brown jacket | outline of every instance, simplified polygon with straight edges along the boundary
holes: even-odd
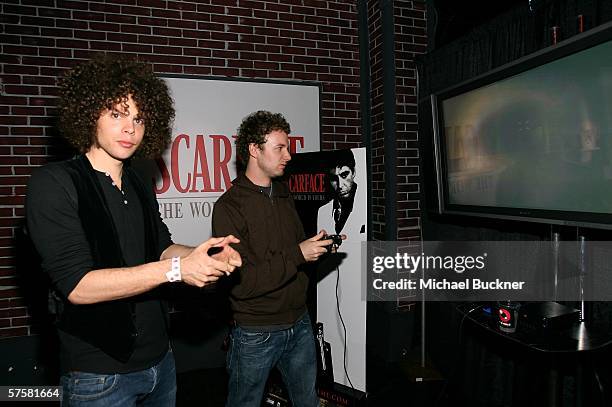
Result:
[[[238,324],[248,326],[264,326],[293,323],[306,312],[306,293],[308,285],[308,278],[304,272],[298,271],[298,266],[306,262],[298,244],[305,239],[303,227],[295,209],[293,200],[286,185],[273,180],[272,197],[262,192],[261,188],[250,181],[245,175],[241,174],[232,182],[233,186],[221,196],[214,206],[212,224],[214,237],[232,234],[241,240],[240,244],[234,246],[242,256],[243,266],[231,275],[232,285],[230,297],[234,318]]]

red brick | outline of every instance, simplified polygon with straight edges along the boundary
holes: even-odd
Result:
[[[169,40],[169,45],[173,46],[188,47],[196,47],[197,45],[197,40],[195,39],[178,38],[170,37]]]
[[[143,59],[148,61],[153,62],[164,64],[170,64],[191,65],[196,65],[196,58],[191,57],[179,56],[158,55],[152,54],[154,55],[143,55]]]
[[[6,116],[0,116],[0,125],[26,125],[27,123],[27,117]]]
[[[239,74],[243,77],[254,78],[267,78],[268,76],[268,71],[264,70],[245,69],[241,69]]]
[[[167,24],[167,20],[159,18],[147,17],[140,17],[140,15],[137,19],[137,24],[141,25],[158,26],[165,27],[169,24]]]
[[[238,17],[225,15],[212,14],[211,17],[211,22],[217,23],[228,24],[237,24],[238,22]]]
[[[244,43],[255,44],[261,44],[266,43],[266,37],[264,36],[245,34],[241,34],[240,37],[240,42]]]
[[[212,57],[214,58],[229,59],[234,59],[238,58],[238,52],[232,51],[217,50],[213,50],[212,53]]]
[[[39,55],[43,57],[47,56],[50,57],[56,57],[69,58],[72,56],[72,52],[70,49],[54,48],[40,48],[39,51]]]
[[[12,45],[5,45],[4,44],[3,49],[6,54],[23,55],[37,55],[39,50],[35,47],[18,46]]]
[[[58,96],[59,94],[59,90],[57,86],[41,86],[40,89],[40,95],[43,96]]]
[[[107,33],[107,40],[109,41],[123,43],[136,43],[138,39],[138,36],[134,34],[118,33]]]
[[[103,3],[95,2],[90,2],[89,10],[96,12],[101,12],[105,13],[106,17],[118,14],[121,12],[121,5]]]
[[[242,59],[234,59],[227,61],[228,65],[228,67],[235,68],[241,68],[252,69],[254,65],[254,63],[255,62]]]
[[[16,337],[28,335],[28,328],[26,327],[22,327],[14,328],[16,327],[12,327],[10,328],[4,328],[0,329],[0,338]]]
[[[183,55],[182,54],[183,52],[182,48],[178,47],[162,46],[154,46],[153,48],[153,52],[157,54]]]
[[[228,43],[228,49],[230,50],[245,51],[249,51],[251,52],[256,50],[256,49],[255,45],[251,43],[241,42],[232,42]]]
[[[89,45],[92,50],[109,51],[121,51],[121,44],[116,42],[98,41],[91,41],[90,40]]]
[[[187,20],[210,22],[211,21],[211,17],[209,13],[188,12],[183,12],[182,15],[182,19]]]
[[[187,3],[183,1],[168,1],[167,4],[168,9],[173,9],[187,11],[195,11],[196,9],[196,5],[192,3]]]
[[[199,40],[198,42],[198,46],[201,47],[206,48],[221,49],[225,49],[225,43],[221,41],[203,40]]]
[[[237,0],[212,0],[212,2],[216,5],[220,5],[225,6],[232,7],[237,5]]]
[[[216,23],[214,22],[198,22],[197,29],[200,30],[214,31],[221,32],[225,32],[225,24]]]
[[[141,7],[164,8],[166,7],[166,1],[164,0],[136,0],[136,4]]]
[[[238,41],[238,35],[234,33],[211,32],[211,40],[228,41]]]
[[[208,49],[198,48],[183,48],[184,55],[189,56],[205,57],[209,57],[212,55],[212,51]]]
[[[281,45],[288,46],[291,44],[291,40],[288,38],[280,38],[268,37],[266,42],[270,44]]]
[[[21,84],[21,76],[17,75],[0,75],[0,80],[1,80],[3,84]]]
[[[155,71],[161,73],[183,73],[183,67],[180,65],[158,64],[154,64],[153,66]]]
[[[22,36],[21,39],[21,43],[24,45],[42,47],[54,47],[55,45],[55,39],[51,38],[34,37]]]
[[[71,12],[67,10],[63,10],[55,8],[44,8],[40,7],[42,8],[38,8],[38,15],[44,17],[65,18],[71,18]]]
[[[212,71],[212,67],[192,66],[185,66],[184,69],[184,74],[203,75],[211,75]]]
[[[228,10],[228,14],[236,16],[251,17],[253,16],[253,10],[249,8],[235,8],[229,7]]]
[[[307,72],[295,72],[294,74],[294,78],[296,79],[303,80],[307,80],[312,81],[317,80],[317,75],[313,73]]]
[[[183,37],[199,39],[210,39],[210,32],[201,30],[182,30],[182,33]]]
[[[4,4],[3,12],[6,14],[13,14],[23,16],[35,16],[37,13],[37,8],[33,7],[27,7],[8,4]]]
[[[151,27],[135,25],[122,25],[121,27],[121,31],[124,32],[128,33],[145,34],[151,34],[152,30],[152,28]]]
[[[74,30],[74,37],[76,38],[94,40],[106,40],[106,32],[90,31],[78,30]]]
[[[292,62],[294,58],[290,55],[286,55],[278,53],[279,54],[274,53],[276,54],[269,54],[267,59],[270,61],[283,62]]]
[[[40,137],[29,137],[28,141],[29,141],[30,145],[48,145],[52,144],[52,138],[45,136],[42,128],[29,128],[30,130],[34,130],[27,135],[38,136],[42,136]]]
[[[77,48],[86,49],[90,46],[89,45],[88,41],[79,40],[71,39],[58,39],[57,42],[57,46],[63,48],[73,48],[71,49]]]
[[[239,72],[237,69],[229,68],[227,68],[213,67],[212,72],[213,75],[218,76],[227,76],[231,77],[234,76],[238,76]]]
[[[200,12],[214,14],[223,14],[225,9],[225,7],[208,4],[198,4],[197,7],[197,11]]]
[[[168,26],[183,29],[196,29],[197,27],[197,22],[180,19],[180,20],[171,19],[169,20],[168,21]]]
[[[21,25],[8,25],[7,23],[5,31],[6,34],[16,34],[19,36],[6,36],[8,39],[7,43],[14,44],[20,44],[19,38],[23,35],[40,35],[40,27],[33,27]],[[17,41],[14,40],[17,39]]]
[[[130,14],[140,16],[150,16],[151,14],[151,9],[142,7],[122,6],[121,7],[121,14]]]
[[[105,17],[105,22],[124,24],[136,24],[136,18],[135,16],[119,14],[119,12],[115,12],[117,13],[106,14]]]
[[[90,29],[96,31],[105,31],[116,32],[120,30],[120,24],[104,22],[96,21],[94,22],[90,22],[89,25]]]
[[[11,319],[11,323],[13,327],[20,327],[28,325],[32,322],[32,318],[30,317],[17,317]]]
[[[168,43],[168,39],[165,37],[157,36],[139,35],[138,38],[138,42],[144,44],[165,45],[169,44]]]
[[[209,66],[216,66],[220,67],[225,66],[225,61],[220,59],[214,58],[198,58],[198,65]]]
[[[163,8],[165,9],[152,9],[151,13],[153,17],[159,17],[169,19],[180,19],[182,14],[178,11],[171,10],[167,9]]]
[[[39,116],[44,114],[44,109],[40,107],[31,107],[17,106],[13,106],[11,109],[11,113],[14,115],[20,116],[25,115],[39,115]]]
[[[152,45],[132,44],[121,44],[122,50],[122,51],[126,52],[145,53],[152,53],[153,51],[153,47]]]

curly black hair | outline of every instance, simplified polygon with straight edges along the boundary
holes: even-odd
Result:
[[[288,134],[291,130],[289,124],[282,114],[261,110],[250,114],[243,119],[238,129],[236,141],[237,157],[245,167],[250,157],[249,152],[249,145],[253,143],[259,146],[266,142],[265,136],[273,131],[283,131]]]
[[[131,95],[145,124],[145,135],[136,155],[142,157],[151,158],[161,155],[171,141],[173,120],[175,115],[172,98],[165,82],[156,76],[151,67],[143,62],[117,55],[99,54],[90,60],[79,65],[66,73],[59,83],[60,95],[58,107],[59,113],[59,127],[67,141],[74,147],[83,153],[88,151],[96,141],[97,122],[104,109],[111,109],[118,104],[126,101],[128,96]]]

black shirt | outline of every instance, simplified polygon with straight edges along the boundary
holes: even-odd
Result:
[[[52,164],[37,170],[30,179],[26,203],[28,227],[34,244],[41,255],[43,269],[50,275],[52,283],[62,297],[66,298],[84,275],[94,267],[89,246],[78,215],[77,193],[70,177],[61,164]],[[133,298],[135,326],[138,332],[133,355],[126,363],[121,363],[87,342],[59,330],[59,335],[62,347],[61,358],[62,371],[83,371],[97,373],[124,373],[145,369],[154,365],[164,356],[168,348],[168,338],[162,306],[155,290]],[[142,204],[127,177],[122,178],[122,192],[113,184],[111,178],[103,173],[96,172],[117,230],[124,259],[127,266],[136,266],[144,263],[145,256],[143,211]],[[158,247],[160,252],[172,244],[168,229],[159,216],[157,224],[159,235]]]

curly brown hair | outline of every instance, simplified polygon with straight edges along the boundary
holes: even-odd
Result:
[[[172,124],[175,114],[173,102],[166,84],[163,80],[156,76],[151,67],[143,62],[128,58],[123,56],[100,54],[68,71],[60,81],[59,116],[59,126],[64,136],[71,145],[83,153],[88,151],[96,141],[97,122],[104,109],[111,109],[118,104],[126,101],[128,96],[131,95],[145,123],[145,135],[136,155],[141,157],[152,158],[160,155],[170,143],[172,134]]]
[[[265,136],[273,131],[283,131],[288,134],[291,132],[290,125],[282,114],[261,110],[250,114],[243,119],[238,130],[236,141],[237,157],[245,167],[250,157],[249,152],[249,145],[253,143],[260,146],[266,142]]]

